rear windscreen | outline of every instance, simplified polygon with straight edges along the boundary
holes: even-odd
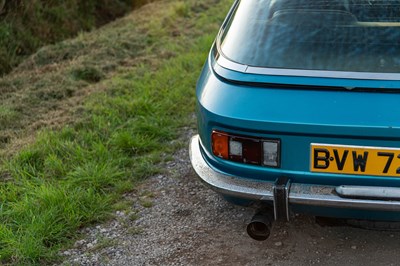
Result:
[[[337,71],[366,72],[395,73],[400,71],[400,1],[382,0],[282,0],[242,0],[230,20],[220,40],[220,47],[223,54],[231,60],[241,64],[259,67]]]

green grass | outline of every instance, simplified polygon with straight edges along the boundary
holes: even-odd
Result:
[[[59,249],[68,246],[77,235],[78,229],[108,218],[114,205],[118,205],[121,195],[134,189],[137,182],[162,171],[162,165],[181,144],[175,141],[182,133],[182,127],[193,126],[192,115],[195,106],[194,91],[195,84],[211,43],[223,18],[231,3],[227,0],[219,1],[210,0],[194,1],[170,1],[154,5],[155,12],[142,28],[144,32],[136,37],[137,42],[126,43],[142,48],[137,52],[143,60],[139,60],[131,66],[118,68],[112,75],[103,73],[88,57],[81,68],[64,68],[72,79],[90,83],[101,81],[103,89],[85,98],[83,106],[74,116],[73,122],[56,131],[43,130],[31,145],[18,152],[2,165],[0,189],[0,262],[20,265],[47,264],[57,261]],[[5,123],[17,115],[10,106],[0,109],[0,117]],[[142,206],[151,207],[151,201],[145,197]],[[82,49],[88,45],[82,40]],[[125,38],[122,32],[119,38]]]
[[[4,106],[0,106],[0,127],[11,127],[15,125],[15,121],[18,121],[18,113],[11,107]]]
[[[122,69],[139,68],[146,65],[147,67],[137,71],[137,75],[142,76],[157,69],[163,60],[167,60],[174,57],[186,48],[176,41],[202,33],[196,29],[191,21],[190,15],[199,16],[200,12],[209,8],[201,1],[191,4],[181,1],[176,2],[172,8],[172,1],[162,1],[164,2],[151,5],[121,19],[113,22],[93,32],[80,34],[74,39],[69,39],[53,45],[43,47],[36,53],[20,64],[8,75],[0,78],[0,98],[1,106],[5,106],[9,111],[0,127],[0,140],[4,140],[0,146],[0,156],[4,158],[20,147],[22,142],[30,142],[32,137],[39,128],[50,126],[54,128],[58,128],[67,122],[76,120],[76,116],[80,117],[83,111],[83,98],[96,91],[109,89],[108,80]],[[143,100],[136,103],[138,108],[148,108],[150,102]],[[212,19],[211,15],[203,20]]]

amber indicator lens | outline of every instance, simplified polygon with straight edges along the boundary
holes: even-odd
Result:
[[[228,159],[229,157],[229,152],[228,141],[229,137],[227,134],[220,132],[214,131],[212,134],[212,146],[213,154],[218,157],[225,159]]]

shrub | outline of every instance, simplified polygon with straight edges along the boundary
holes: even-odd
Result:
[[[150,1],[151,0],[40,0],[0,0],[0,76],[7,73],[27,56],[33,53],[41,46],[59,41],[73,36],[82,31],[87,31],[104,24]]]

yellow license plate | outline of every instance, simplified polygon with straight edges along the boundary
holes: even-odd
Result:
[[[310,170],[313,172],[346,174],[384,176],[396,176],[400,177],[400,148],[374,147],[340,145],[320,144],[311,144],[311,155]]]

